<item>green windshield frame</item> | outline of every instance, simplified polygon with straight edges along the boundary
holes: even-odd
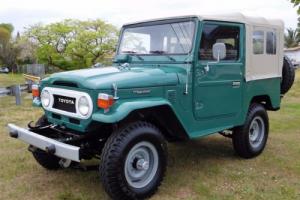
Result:
[[[129,25],[122,28],[119,41],[118,47],[117,49],[118,55],[122,54],[150,56],[148,55],[183,55],[190,54],[192,50],[194,45],[194,41],[197,29],[197,24],[195,18],[189,18],[187,19],[176,20],[156,21]],[[124,51],[123,45],[125,34],[129,31],[135,33],[135,29],[137,33],[143,31],[143,33],[147,34],[147,30],[149,30],[149,35],[151,35],[154,39],[151,38],[151,45],[148,44],[148,48],[145,52],[137,51],[133,50],[129,48]],[[164,37],[164,42],[166,43],[166,40],[171,41],[173,38],[173,42],[175,39],[177,43],[177,49],[173,47],[173,51],[167,50],[163,48],[156,48],[152,47],[159,42],[158,47],[162,47],[162,43],[163,41],[157,42],[154,34],[158,34],[158,38]],[[164,33],[167,29],[168,33]],[[167,38],[168,35],[171,38]],[[167,43],[168,45],[171,43]],[[152,31],[155,30],[156,32]],[[154,29],[157,28],[157,30]]]

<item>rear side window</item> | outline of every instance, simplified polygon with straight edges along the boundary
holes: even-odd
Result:
[[[252,38],[253,42],[253,53],[256,54],[263,54],[264,52],[264,31],[254,31],[253,34]]]
[[[215,43],[224,43],[226,47],[226,57],[222,60],[238,60],[239,58],[239,42],[240,28],[236,26],[219,25],[213,24],[205,24],[203,28],[200,47],[199,52],[199,56],[200,60],[213,60],[212,48]]]
[[[276,33],[274,32],[267,32],[266,35],[266,53],[269,54],[276,54]]]

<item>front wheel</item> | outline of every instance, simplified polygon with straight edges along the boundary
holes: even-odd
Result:
[[[103,185],[107,193],[114,199],[144,199],[153,195],[158,188],[164,176],[167,163],[167,148],[166,143],[161,133],[156,127],[149,123],[138,121],[130,124],[112,134],[106,143],[102,151],[100,167],[100,173]]]
[[[32,153],[36,161],[43,167],[49,170],[56,170],[62,168],[66,168],[70,166],[75,164],[76,162],[69,160],[63,159],[56,156],[48,153],[42,150],[36,148],[32,148],[34,149]],[[41,126],[41,127],[49,125],[49,123],[46,116],[44,115],[42,115],[38,120],[35,125],[37,126]]]
[[[266,111],[264,107],[260,104],[255,103],[250,106],[245,123],[243,126],[238,127],[234,129],[232,138],[233,142],[233,146],[235,150],[238,155],[244,158],[252,158],[260,154],[265,148],[268,136],[269,126],[268,116]]]

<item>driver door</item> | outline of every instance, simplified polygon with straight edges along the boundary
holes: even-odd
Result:
[[[221,126],[227,126],[231,123],[233,118],[238,116],[241,110],[242,102],[243,71],[244,67],[244,45],[244,25],[236,23],[214,22],[209,21],[203,23],[200,43],[199,47],[198,60],[195,67],[194,80],[193,108],[194,116],[198,121],[203,121],[203,128],[211,129]],[[213,58],[212,46],[217,43],[224,43],[226,50],[226,54],[224,58],[219,61]]]

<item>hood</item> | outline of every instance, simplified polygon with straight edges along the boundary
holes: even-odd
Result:
[[[102,68],[95,68],[79,70],[57,73],[52,75],[48,78],[43,81],[43,83],[56,84],[61,83],[61,85],[66,85],[70,83],[75,84],[82,88],[93,89],[110,89],[113,83],[116,83],[118,88],[128,88],[151,87],[169,85],[174,85],[178,84],[178,78],[177,73],[171,72],[162,68],[138,67],[133,67],[129,69],[120,69],[116,67],[106,67]]]

